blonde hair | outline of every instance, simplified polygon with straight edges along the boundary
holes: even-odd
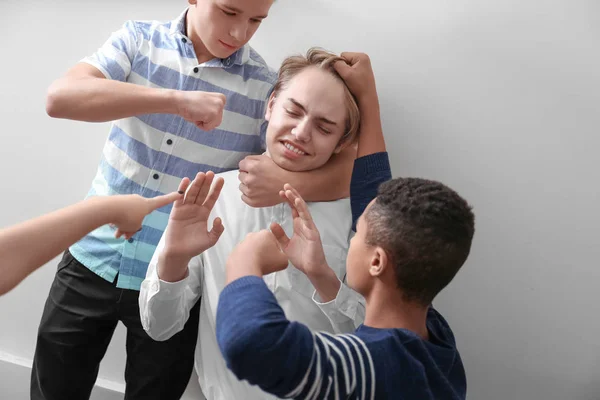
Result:
[[[288,56],[281,64],[278,74],[278,78],[273,89],[272,95],[276,98],[281,91],[285,89],[291,80],[302,71],[309,67],[315,67],[329,72],[343,83],[345,102],[347,114],[345,130],[340,142],[341,143],[349,144],[356,140],[359,131],[360,121],[360,112],[356,100],[346,85],[344,81],[334,68],[334,64],[338,61],[346,62],[346,60],[335,54],[320,48],[313,47],[308,50],[305,56],[301,55]]]

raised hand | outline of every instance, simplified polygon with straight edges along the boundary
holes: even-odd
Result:
[[[336,70],[344,80],[349,89],[359,102],[370,96],[377,96],[374,74],[372,68],[370,59],[368,55],[364,53],[343,52],[341,55],[347,62],[339,61],[333,65]]]
[[[165,234],[165,253],[180,258],[191,258],[201,253],[215,244],[224,230],[220,217],[215,219],[211,230],[208,229],[208,219],[211,211],[221,191],[224,182],[222,177],[215,178],[214,172],[209,171],[206,174],[202,172],[198,173],[194,181],[187,185],[183,181],[178,190],[186,192],[184,197],[176,201],[171,212],[168,225]]]
[[[280,191],[280,195],[289,205],[292,211],[294,232],[292,237],[288,238],[281,226],[276,223],[271,224],[270,228],[279,243],[281,249],[287,256],[293,265],[307,275],[326,267],[327,265],[319,232],[312,219],[306,203],[295,189],[290,184],[284,184],[284,190]]]

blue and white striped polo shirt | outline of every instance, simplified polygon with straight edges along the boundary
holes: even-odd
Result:
[[[238,168],[238,164],[244,157],[261,151],[265,125],[264,114],[267,98],[277,76],[248,44],[226,59],[214,59],[199,65],[191,41],[185,34],[185,11],[178,19],[165,23],[150,21],[129,21],[118,31],[94,54],[82,61],[99,69],[107,78],[157,88],[219,92],[227,96],[222,125],[207,133],[177,115],[165,114],[142,115],[115,121],[112,125],[97,172],[88,196],[137,193],[147,198],[176,190],[182,177],[193,178],[197,172],[211,170],[216,173]],[[113,282],[118,274],[117,287],[138,290],[145,277],[148,264],[167,224],[171,205],[156,211],[145,218],[142,229],[128,241],[114,238],[114,229],[108,226],[101,227],[88,235],[69,249],[74,257],[91,270],[106,280]]]

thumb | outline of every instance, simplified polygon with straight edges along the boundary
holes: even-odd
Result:
[[[277,241],[279,245],[280,248],[284,251],[287,247],[289,243],[290,240],[283,229],[280,225],[274,222],[270,225],[270,229],[273,235]]]
[[[167,194],[148,199],[149,204],[152,211],[167,205],[183,197],[183,195],[178,192],[174,192]]]
[[[277,248],[269,252],[268,256],[273,268],[276,270],[282,270],[288,267],[289,260],[287,254],[280,248],[281,244],[279,240],[273,232],[264,231],[268,233],[267,241],[272,241],[272,245]],[[274,226],[276,226],[275,230],[280,229],[283,236],[282,236],[285,240],[289,242],[289,240],[283,231],[283,230],[278,224],[274,223],[270,226],[272,230]]]
[[[214,245],[217,242],[224,231],[224,226],[221,219],[222,218],[216,217],[213,223],[213,226],[211,230],[208,234]]]

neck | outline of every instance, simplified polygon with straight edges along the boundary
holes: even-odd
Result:
[[[215,58],[215,56],[210,53],[197,33],[193,28],[193,24],[190,23],[190,19],[192,18],[194,10],[189,8],[186,14],[185,19],[185,25],[184,29],[188,38],[192,41],[194,48],[195,53],[197,58],[198,64],[201,64]]]
[[[364,325],[375,328],[384,329],[406,329],[415,333],[425,340],[429,338],[426,322],[428,308],[414,303],[408,303],[403,300],[402,296],[395,287],[391,288],[374,288],[366,298],[366,315]]]

